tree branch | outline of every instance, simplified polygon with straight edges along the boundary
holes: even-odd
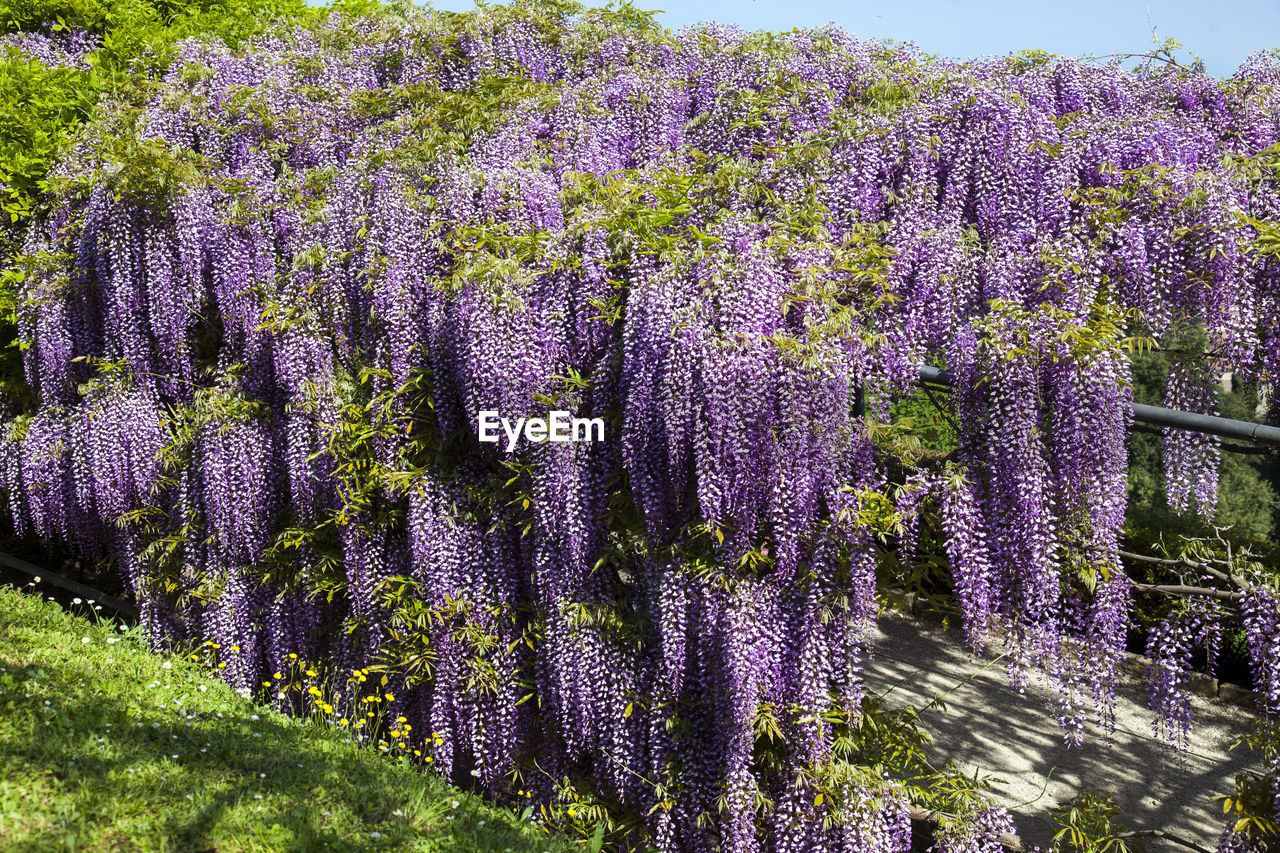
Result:
[[[1160,838],[1173,843],[1181,845],[1201,853],[1212,853],[1214,852],[1194,842],[1177,835],[1161,830],[1143,830],[1120,833],[1117,838],[1128,838],[1149,837]]]
[[[1251,589],[1251,585],[1233,573],[1224,572],[1206,563],[1193,561],[1184,556],[1176,559],[1160,558],[1120,550],[1119,555],[1123,558],[1138,562],[1162,566],[1195,570],[1236,586],[1240,591],[1219,590],[1214,588],[1182,585],[1143,584],[1130,580],[1133,587],[1147,591],[1178,595],[1197,595],[1211,597],[1229,601],[1239,601],[1244,597],[1244,593]]]
[[[1147,584],[1129,581],[1134,588],[1142,591],[1173,595],[1180,595],[1206,597],[1227,601],[1241,601],[1244,597],[1244,593],[1236,591],[1222,590],[1214,588],[1183,585]]]

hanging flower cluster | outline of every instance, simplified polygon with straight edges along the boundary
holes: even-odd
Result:
[[[279,34],[239,51],[192,40],[153,90],[106,106],[59,171],[55,206],[26,240],[20,314],[26,375],[41,407],[12,421],[1,473],[19,529],[115,556],[156,642],[216,642],[228,681],[249,693],[297,654],[350,672],[382,667],[391,711],[441,772],[501,797],[551,800],[561,780],[586,780],[599,801],[638,816],[635,830],[665,851],[907,850],[909,804],[897,783],[844,776],[841,731],[859,714],[867,625],[875,607],[878,538],[893,530],[890,474],[872,441],[892,399],[916,388],[919,364],[944,363],[955,377],[960,447],[947,467],[913,474],[911,501],[936,499],[970,643],[1005,638],[1015,646],[1014,683],[1042,675],[1070,741],[1108,700],[1127,625],[1128,585],[1118,561],[1131,395],[1123,344],[1133,328],[1161,339],[1193,326],[1207,331],[1211,355],[1179,368],[1169,398],[1208,412],[1216,369],[1260,377],[1280,365],[1280,267],[1253,255],[1243,218],[1280,214],[1278,184],[1253,178],[1280,137],[1276,66],[1260,57],[1224,83],[1178,69],[1138,72],[1028,56],[952,65],[827,29],[769,36],[713,26],[668,33],[631,9],[600,13],[557,4],[456,15],[399,9]],[[479,443],[479,411],[516,419],[563,411],[606,423],[604,442]],[[1215,447],[1168,438],[1174,500],[1201,509],[1213,504]],[[1010,827],[1003,812],[987,811],[970,827],[954,826],[947,849],[982,850]],[[765,718],[786,748],[761,752]]]
[[[50,68],[66,67],[84,69],[89,67],[88,56],[99,47],[99,39],[93,33],[79,29],[60,29],[55,31],[52,27],[46,27],[46,32],[17,32],[0,35],[0,55],[7,53],[16,55],[25,61],[39,62]]]

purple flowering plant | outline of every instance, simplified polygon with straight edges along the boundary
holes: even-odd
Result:
[[[17,530],[115,560],[156,646],[215,644],[221,678],[296,711],[325,706],[324,719],[380,719],[436,771],[590,838],[677,851],[907,850],[914,807],[948,812],[940,850],[986,850],[1011,828],[1007,814],[920,764],[868,733],[889,718],[865,696],[861,673],[888,563],[944,565],[970,646],[1008,641],[1014,685],[1038,678],[1070,744],[1109,719],[1133,592],[1120,552],[1132,393],[1128,352],[1168,343],[1188,324],[1203,330],[1209,349],[1169,377],[1169,403],[1208,414],[1220,370],[1262,380],[1280,367],[1280,267],[1256,225],[1280,214],[1278,185],[1249,177],[1280,145],[1276,57],[1256,55],[1228,82],[1175,66],[1123,67],[1029,56],[954,64],[825,28],[777,35],[710,26],[668,33],[639,11],[533,2],[458,16],[400,5],[332,15],[237,44],[187,39],[164,74],[106,101],[55,170],[47,211],[30,225],[11,274],[30,408],[9,412],[0,479]],[[562,408],[607,423],[606,442],[499,445],[477,441],[479,411],[532,419]],[[894,403],[918,392],[920,364],[949,368],[948,451],[927,455],[893,419]],[[1208,608],[1153,633],[1157,711],[1176,721],[1188,647],[1212,638]],[[1188,512],[1207,512],[1216,497],[1216,445],[1167,435],[1170,494]],[[1261,696],[1280,691],[1271,645],[1280,632],[1274,595],[1255,584],[1242,600]],[[275,686],[301,659],[342,677],[294,695]]]

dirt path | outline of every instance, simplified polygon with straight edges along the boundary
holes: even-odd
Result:
[[[1022,696],[1009,687],[1004,664],[971,658],[956,632],[945,632],[933,623],[889,613],[880,619],[876,655],[865,665],[869,691],[877,693],[892,689],[885,698],[890,707],[923,706],[936,696],[971,678],[945,698],[945,710],[931,709],[922,713],[922,722],[935,739],[933,754],[940,760],[952,759],[968,773],[976,769],[1004,780],[994,787],[1000,801],[1013,810],[1024,844],[1047,847],[1055,831],[1047,812],[1085,786],[1113,794],[1121,808],[1120,818],[1130,830],[1165,830],[1212,849],[1223,826],[1220,807],[1211,797],[1232,791],[1235,772],[1252,763],[1246,748],[1227,751],[1236,738],[1249,730],[1251,716],[1244,708],[1194,695],[1190,750],[1181,757],[1172,754],[1152,734],[1153,713],[1146,706],[1145,686],[1138,679],[1126,678],[1118,691],[1115,735],[1109,747],[1096,727],[1088,731],[1082,747],[1065,749],[1058,724],[1033,686]],[[1163,840],[1151,839],[1148,848],[1153,853],[1188,849]]]

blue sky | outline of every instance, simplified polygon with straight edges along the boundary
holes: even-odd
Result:
[[[926,51],[952,57],[999,55],[1034,47],[1069,56],[1147,51],[1152,45],[1152,24],[1162,40],[1172,36],[1205,61],[1208,72],[1216,76],[1229,76],[1253,50],[1280,47],[1280,0],[1135,0],[1061,0],[1057,2],[1018,2],[1014,0],[899,0],[895,2],[839,2],[835,0],[710,0],[698,4],[669,0],[636,0],[637,7],[664,10],[658,19],[671,28],[708,20],[737,24],[749,30],[820,26],[832,21],[860,37],[877,37],[914,42]],[[458,11],[474,9],[473,0],[433,0],[436,8]]]

